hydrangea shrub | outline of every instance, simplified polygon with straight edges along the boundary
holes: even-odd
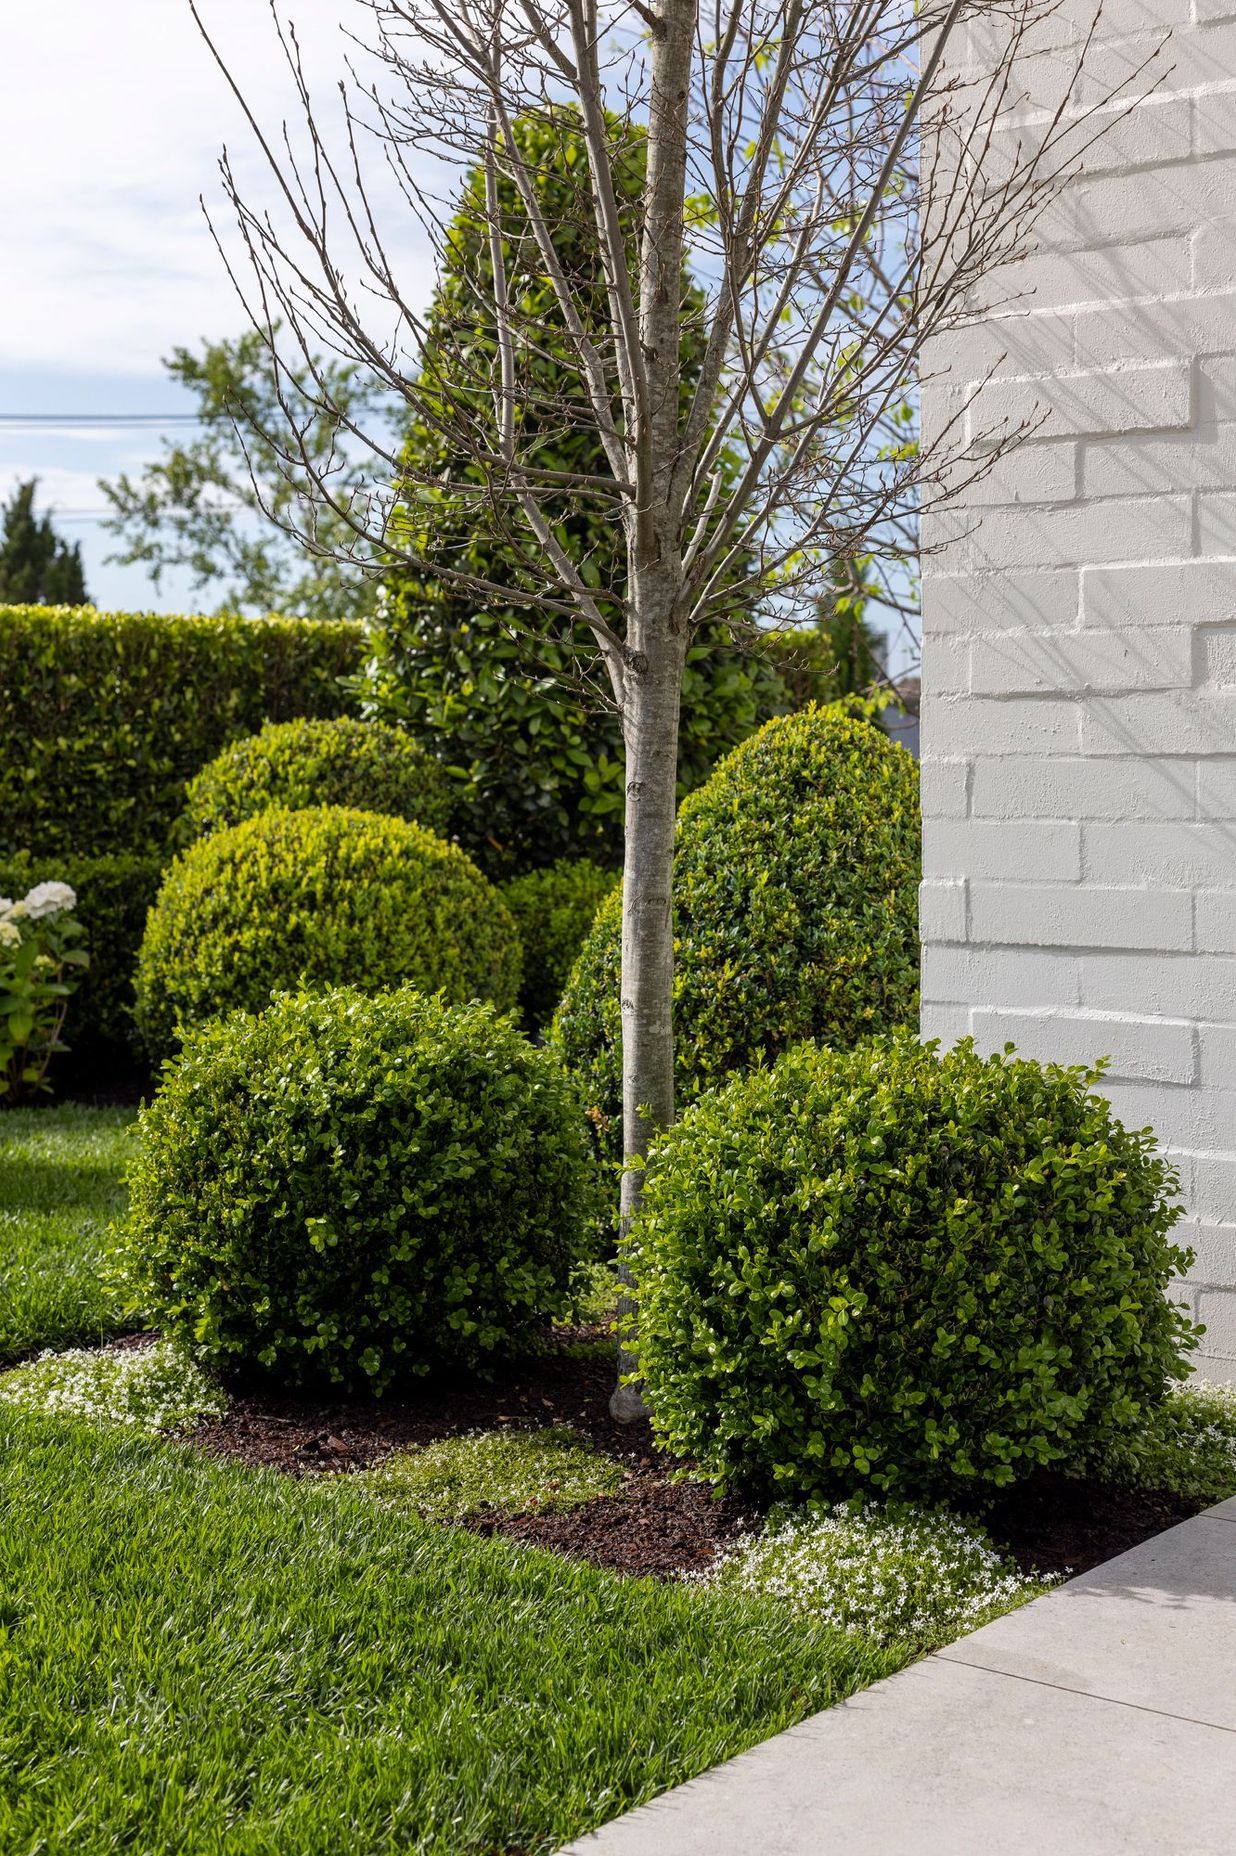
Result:
[[[907,1035],[840,1052],[808,1045],[698,1101],[655,1147],[628,1252],[640,1302],[639,1356],[657,1431],[670,1450],[693,1458],[715,1482],[782,1496],[824,1497],[865,1487],[915,1496],[1004,1486],[1040,1466],[1077,1460],[1098,1441],[1129,1432],[1183,1375],[1196,1330],[1167,1293],[1190,1255],[1172,1242],[1177,1182],[1148,1131],[1127,1131],[1092,1087],[1096,1074],[997,1055],[981,1059],[969,1040],[943,1055]]]
[[[259,1010],[278,989],[348,985],[376,992],[405,982],[457,1002],[486,997],[505,1009],[515,1005],[521,972],[521,953],[515,923],[500,896],[459,849],[406,820],[345,808],[323,807],[293,811],[273,809],[199,840],[175,861],[151,910],[139,959],[136,993],[138,1023],[152,1051],[169,1050],[181,1028],[235,1008]]]
[[[73,888],[59,879],[36,883],[22,899],[0,897],[0,1100],[17,1101],[50,1088],[46,1078],[53,1056],[67,1048],[61,1037],[70,1000],[82,971],[89,966],[89,956],[80,944],[82,929],[74,914],[77,899]]]
[[[135,1303],[206,1365],[269,1374],[281,1384],[328,1382],[376,1392],[442,1362],[475,1367],[520,1345],[545,1319],[566,1312],[596,1209],[597,1175],[575,1090],[553,1060],[486,1004],[454,1007],[406,988],[372,997],[351,989],[280,997],[265,1013],[212,1022],[193,1033],[141,1119],[124,1256]]]

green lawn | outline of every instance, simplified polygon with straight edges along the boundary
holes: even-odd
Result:
[[[840,1635],[763,1596],[630,1582],[541,1553],[429,1524],[348,1480],[313,1486],[209,1459],[186,1447],[59,1416],[0,1406],[0,1849],[8,1856],[163,1856],[351,1856],[400,1851],[452,1856],[545,1851],[898,1666],[906,1654]],[[118,1325],[116,1305],[99,1283],[108,1221],[121,1207],[126,1115],[61,1107],[0,1118],[0,1359],[93,1339]]]
[[[100,1277],[108,1224],[125,1205],[122,1179],[132,1117],[129,1112],[69,1106],[46,1109],[11,1110],[0,1113],[0,1365],[44,1347],[59,1347],[101,1339],[122,1327],[116,1296],[106,1289]]]
[[[313,1486],[218,1463],[180,1447],[5,1410],[0,1422],[0,1848],[17,1856],[95,1856],[129,1850],[148,1856],[367,1856],[371,1852],[543,1852],[895,1667],[902,1657],[831,1633],[769,1599],[628,1582],[536,1552],[429,1525],[346,1482]]]

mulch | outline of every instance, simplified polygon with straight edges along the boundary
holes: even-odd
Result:
[[[479,1429],[568,1425],[625,1468],[622,1489],[615,1495],[595,1498],[568,1512],[477,1516],[463,1524],[479,1534],[523,1541],[626,1575],[668,1578],[704,1569],[759,1517],[742,1503],[675,1474],[678,1466],[658,1453],[647,1424],[617,1425],[608,1415],[614,1365],[600,1327],[562,1332],[543,1356],[505,1370],[492,1380],[438,1378],[379,1400],[292,1397],[253,1389],[237,1392],[226,1416],[197,1427],[191,1441],[214,1455],[299,1476],[348,1473],[371,1467],[393,1452]],[[1196,1512],[1199,1505],[1162,1491],[1135,1491],[1042,1471],[994,1500],[981,1517],[996,1542],[1026,1571],[1079,1574]]]

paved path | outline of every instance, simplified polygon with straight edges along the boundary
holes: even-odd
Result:
[[[1236,1504],[1235,1498],[1140,1546],[579,1841],[567,1856],[903,1856],[1236,1856]]]

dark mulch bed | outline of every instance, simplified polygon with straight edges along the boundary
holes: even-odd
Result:
[[[295,1398],[258,1391],[238,1392],[226,1417],[197,1429],[192,1440],[215,1455],[296,1475],[342,1473],[368,1468],[396,1450],[471,1430],[568,1424],[627,1468],[622,1493],[592,1500],[571,1512],[478,1517],[468,1524],[474,1531],[533,1543],[625,1574],[667,1577],[704,1567],[756,1517],[735,1499],[718,1500],[699,1483],[671,1479],[674,1466],[657,1452],[647,1425],[619,1426],[607,1414],[614,1367],[602,1328],[563,1334],[543,1357],[506,1370],[490,1382],[442,1377],[381,1400]],[[997,1499],[982,1517],[994,1538],[1026,1571],[1082,1572],[1195,1513],[1198,1505],[1164,1492],[1141,1492],[1042,1472]]]
[[[601,1328],[564,1330],[542,1356],[503,1369],[491,1380],[442,1375],[374,1400],[282,1395],[261,1389],[235,1391],[227,1417],[194,1431],[194,1441],[217,1455],[296,1474],[369,1468],[396,1450],[479,1429],[566,1425],[584,1434],[600,1450],[635,1467],[651,1468],[654,1451],[647,1425],[619,1426],[609,1418],[608,1399],[613,1385],[614,1363]]]
[[[1201,1504],[1165,1491],[1142,1491],[1040,1471],[998,1498],[981,1518],[996,1542],[1006,1548],[1022,1569],[1047,1573],[1079,1573],[1105,1561],[1199,1511]]]

